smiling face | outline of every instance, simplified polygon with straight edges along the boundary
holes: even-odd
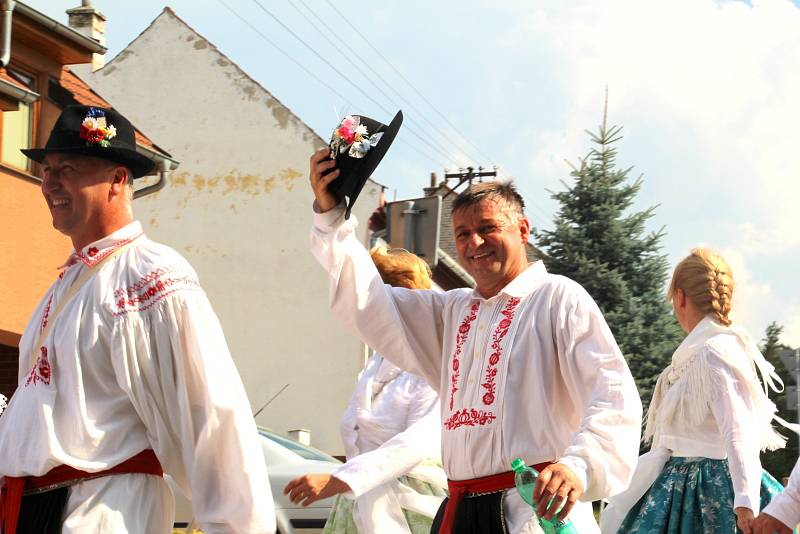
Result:
[[[475,280],[478,292],[486,298],[496,295],[499,291],[525,270],[528,265],[525,247],[530,235],[530,226],[528,220],[501,198],[489,197],[477,203],[456,210],[452,215],[457,254],[460,263]]]
[[[43,171],[42,192],[51,213],[53,227],[71,238],[76,250],[104,236],[125,223],[125,213],[120,213],[122,188],[127,182],[127,170],[112,163],[101,159],[79,155],[53,153],[47,155],[43,161]],[[128,219],[132,218],[127,208]]]

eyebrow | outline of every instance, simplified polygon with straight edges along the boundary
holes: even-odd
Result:
[[[486,218],[479,221],[478,220],[477,226],[481,226],[487,224],[495,224],[498,222],[497,219],[493,218]],[[466,225],[459,225],[454,228],[455,231],[458,231],[459,229],[463,229],[467,227]]]

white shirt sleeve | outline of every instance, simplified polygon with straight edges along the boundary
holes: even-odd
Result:
[[[557,345],[562,375],[581,421],[579,427],[563,455],[558,461],[570,467],[584,484],[585,492],[580,500],[587,501],[596,500],[622,492],[628,487],[638,459],[642,412],[642,406],[634,380],[612,334],[595,302],[581,286],[566,280],[553,308],[554,337]]]
[[[367,251],[354,235],[357,222],[353,214],[348,221],[343,218],[345,208],[341,205],[324,213],[315,213],[311,237],[311,252],[330,276],[330,303],[332,312],[368,345],[399,367],[425,378],[431,386],[438,389],[440,382],[443,327],[443,294],[437,291],[397,288],[384,284]]]
[[[734,508],[741,507],[749,508],[757,515],[760,508],[760,491],[762,470],[759,455],[758,433],[752,430],[759,427],[753,419],[753,407],[749,395],[747,386],[737,379],[732,369],[710,348],[706,346],[700,356],[706,358],[716,386],[716,392],[710,404],[712,414],[717,423],[726,448],[728,464],[734,491]]]
[[[794,467],[790,476],[789,482],[783,493],[776,495],[772,501],[761,511],[777,519],[789,528],[793,528],[800,523],[800,459]]]
[[[196,521],[206,534],[226,533],[274,533],[276,528],[273,503],[263,454],[247,397],[226,343],[219,321],[201,289],[186,289],[169,295],[148,309],[116,318],[113,327],[111,354],[117,382],[127,393],[147,429],[150,442],[166,473],[170,474],[192,502]]]
[[[392,437],[378,448],[355,457],[333,471],[332,474],[348,484],[352,490],[348,497],[356,498],[373,489],[406,474],[423,460],[440,455],[440,440],[441,428],[438,397],[435,391],[420,378],[415,378],[415,386],[411,396],[412,400],[408,408],[407,425],[405,430]]]

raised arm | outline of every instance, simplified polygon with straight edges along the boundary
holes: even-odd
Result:
[[[260,533],[275,533],[275,517],[265,462],[248,400],[224,338],[219,322],[202,290],[198,288],[181,290],[169,295],[141,314],[134,313],[118,318],[114,325],[112,359],[118,384],[125,389],[146,427],[154,450],[167,473],[171,475],[192,502],[196,521],[205,534]]]
[[[332,168],[332,161],[325,160],[328,152],[324,149],[312,155],[310,179],[316,198],[314,221],[311,233],[311,251],[330,276],[330,306],[335,315],[341,320],[367,344],[401,368],[424,377],[432,387],[438,388],[441,370],[443,294],[435,291],[394,288],[384,284],[367,251],[355,236],[356,218],[344,219],[344,208],[326,187],[338,174],[338,170],[323,174]]]

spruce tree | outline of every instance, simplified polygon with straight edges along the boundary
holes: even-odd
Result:
[[[761,454],[762,467],[768,471],[779,480],[789,475],[798,457],[798,437],[795,433],[776,425],[779,432],[788,438],[786,447],[778,450],[765,452]],[[794,374],[788,371],[778,355],[780,351],[790,348],[779,341],[784,328],[773,321],[767,327],[760,349],[765,358],[775,367],[775,371],[782,380],[785,387],[795,384]],[[787,421],[794,422],[798,420],[796,407],[787,407],[786,391],[780,393],[770,392],[770,398],[776,405],[778,409],[778,415]]]
[[[683,337],[664,295],[669,266],[660,246],[665,230],[646,233],[645,224],[653,215],[655,206],[643,211],[629,211],[642,183],[642,175],[632,181],[628,176],[632,168],[618,168],[616,144],[622,139],[622,126],[607,126],[607,101],[603,121],[596,134],[586,130],[593,145],[589,152],[571,172],[572,182],[563,184],[567,190],[550,194],[561,204],[552,229],[537,233],[537,243],[546,254],[545,263],[550,272],[567,276],[581,284],[595,300],[604,314],[637,383],[643,404],[647,409],[658,374],[669,364],[671,356]]]

